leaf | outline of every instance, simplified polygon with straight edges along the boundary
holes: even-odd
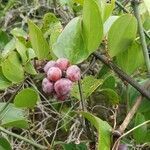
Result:
[[[28,20],[29,31],[30,41],[31,39],[31,44],[36,54],[39,59],[46,59],[50,51],[49,52],[49,47],[47,42],[45,38],[44,40],[44,37],[41,30],[40,30],[38,26],[34,24],[31,20]]]
[[[118,54],[116,60],[117,58],[117,62],[118,66],[120,66],[126,73],[131,74],[135,71],[136,71],[136,69],[144,64],[144,59],[142,50],[141,45],[135,42],[134,42],[130,48],[122,53]]]
[[[7,80],[4,76],[2,72],[2,68],[0,66],[0,90],[4,90],[10,86],[13,84]]]
[[[111,14],[115,6],[115,0],[108,1],[104,0],[101,1],[102,12],[102,16],[103,22],[105,22]]]
[[[56,42],[53,46],[53,51],[55,55],[59,58],[67,58],[69,59],[71,63],[76,64],[81,62],[87,58],[88,57],[88,53],[86,49],[82,38],[81,31],[81,19],[79,17],[75,17],[77,18],[72,19],[68,24],[63,31],[59,36]]]
[[[137,28],[137,23],[135,17],[129,14],[125,14],[127,15],[123,15],[116,20],[111,27],[108,33],[108,52],[111,57],[113,57],[119,54],[119,53],[124,51],[128,49],[131,45],[136,36]]]
[[[4,47],[5,47],[6,43],[8,43],[9,39],[8,35],[5,33],[7,32],[5,32],[0,29],[0,50],[1,52]]]
[[[147,132],[147,125],[145,125],[133,131],[133,136],[137,143],[139,144],[145,142],[144,140]],[[139,113],[137,113],[135,120],[135,122],[134,127],[135,127],[140,124],[146,121],[143,115]]]
[[[11,146],[7,139],[3,138],[5,137],[0,137],[0,150],[12,150]]]
[[[32,48],[28,48],[27,50],[27,54],[28,60],[34,59],[36,56],[36,55],[33,49]]]
[[[36,104],[38,100],[39,97],[37,92],[33,89],[29,88],[25,88],[27,89],[24,89],[17,94],[14,100],[14,103],[16,107],[23,108],[33,108]]]
[[[89,53],[90,54],[97,49],[100,44],[102,40],[103,34],[103,24],[102,22],[100,8],[97,0],[85,0],[83,6],[83,27],[82,25],[84,41],[86,46]]]
[[[28,128],[28,123],[25,117],[24,118],[25,114],[25,111],[22,110],[18,108],[14,107],[14,105],[13,104],[9,104],[7,108],[5,110],[0,117],[1,121],[1,126],[6,127],[11,127],[24,128]],[[4,109],[2,108],[7,104],[5,103],[0,103],[0,110]]]
[[[143,0],[146,8],[150,16],[150,1],[148,0]]]
[[[74,2],[78,3],[82,5],[83,5],[84,1],[85,0],[74,0]]]
[[[95,125],[93,126],[97,129],[98,133],[98,143],[97,150],[110,150],[111,142],[111,131],[112,129],[110,125],[105,121],[104,121],[88,112],[78,112],[84,116],[82,117],[84,117],[90,121],[92,125]]]
[[[21,28],[13,28],[15,29],[11,30],[11,34],[16,37],[22,37],[26,39],[27,39],[28,36],[26,32]]]
[[[14,38],[10,40],[5,46],[3,51],[2,52],[2,57],[5,58],[10,54],[8,53],[10,53],[15,50],[15,39]]]
[[[118,18],[118,16],[111,16],[105,21],[104,26],[104,35],[106,35],[110,29],[112,25]]]
[[[5,77],[9,80],[15,83],[16,83],[20,82],[24,80],[24,73],[23,68],[19,59],[17,52],[13,51],[14,52],[11,52],[7,58],[2,62],[2,71]]]
[[[101,89],[106,88],[115,89],[115,84],[116,82],[114,76],[110,75],[108,75],[104,80],[102,85],[101,88]]]
[[[37,73],[32,63],[33,62],[27,62],[24,67],[24,70],[28,73],[32,75],[36,75]]]
[[[97,91],[99,92],[99,93],[103,95],[104,95],[104,96],[106,99],[106,101],[112,104],[118,104],[120,99],[119,96],[114,90],[110,89],[102,89]]]
[[[18,39],[16,39],[16,49],[20,55],[22,60],[22,62],[24,65],[27,61],[28,60],[27,55],[27,49],[25,45]]]
[[[84,78],[81,82],[83,92],[84,98],[88,98],[102,83],[102,80],[94,78],[93,76],[88,76]],[[80,99],[79,89],[78,84],[75,84],[73,87],[72,92],[71,90],[71,95],[76,98],[79,99]]]

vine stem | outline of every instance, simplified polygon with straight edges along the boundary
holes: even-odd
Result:
[[[146,121],[141,124],[140,124],[137,126],[128,131],[118,138],[115,143],[112,149],[113,150],[115,150],[115,148],[118,142],[124,137],[129,134],[133,131],[145,125],[150,123],[150,120],[149,120],[147,121]]]
[[[47,149],[47,147],[41,145],[36,143],[35,142],[25,138],[12,132],[11,132],[0,126],[0,131],[7,134],[8,135],[15,137],[30,144],[33,145],[33,146],[38,148],[42,150]]]
[[[138,6],[139,4],[139,0],[132,0],[131,4],[134,12],[134,14],[137,20],[138,24],[138,28],[141,42],[143,53],[145,59],[146,67],[147,65],[148,75],[150,75],[150,61],[147,47],[146,38],[145,37],[143,28],[141,19]]]

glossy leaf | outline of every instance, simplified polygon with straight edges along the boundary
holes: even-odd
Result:
[[[0,90],[3,90],[7,88],[13,84],[7,79],[5,77],[2,72],[2,68],[0,68]]]
[[[145,125],[133,131],[133,136],[137,143],[139,144],[143,142],[144,142],[145,137],[147,132],[147,125]],[[135,120],[134,127],[135,127],[140,124],[146,121],[143,115],[139,113],[138,113],[135,118]]]
[[[121,69],[123,69],[126,73],[131,74],[136,70],[136,69],[144,64],[144,59],[141,45],[135,42],[134,42],[130,48],[122,53],[120,53],[117,57],[117,63],[119,67],[120,65]]]
[[[49,47],[47,42],[43,35],[43,34],[39,27],[36,25],[30,20],[28,20],[29,31],[30,41],[31,39],[31,44],[36,54],[39,59],[46,59],[50,51],[49,52]]]
[[[26,39],[27,39],[28,36],[26,32],[21,28],[13,28],[15,29],[11,30],[11,34],[16,37],[22,37]]]
[[[0,51],[2,51],[2,50],[8,42],[9,40],[9,38],[7,34],[5,33],[7,32],[5,32],[0,29]]]
[[[37,73],[32,63],[33,62],[28,61],[30,62],[27,62],[24,66],[24,70],[28,73],[32,75],[36,75]]]
[[[16,49],[19,54],[20,54],[22,61],[22,62],[24,65],[27,61],[28,60],[27,55],[27,49],[25,45],[18,39],[16,39]]]
[[[93,76],[88,76],[84,78],[81,82],[83,92],[84,98],[88,98],[102,83],[102,80],[94,78]],[[79,89],[78,84],[75,84],[73,87],[71,94],[72,96],[78,99],[80,99]]]
[[[34,91],[36,90],[29,88],[25,88],[27,89],[24,89],[17,94],[14,100],[14,103],[16,107],[23,108],[33,108],[36,104],[38,100],[39,97],[37,91]]]
[[[72,63],[76,64],[81,62],[88,57],[88,53],[86,49],[82,38],[81,29],[81,19],[78,17],[76,17],[68,23],[68,24],[63,31],[59,36],[56,42],[53,46],[53,51],[55,55],[59,58],[64,57],[64,58],[68,58],[71,62]]]
[[[1,119],[1,126],[6,127],[15,127],[22,128],[26,128],[28,127],[28,123],[25,117],[23,116],[25,116],[25,112],[22,110],[18,108],[14,107],[14,105],[13,104],[9,104],[7,108],[5,110],[0,117]],[[2,108],[7,104],[5,103],[0,103],[0,110],[4,109]]]
[[[89,50],[89,54],[90,54],[97,49],[100,44],[102,40],[103,34],[103,25],[101,17],[100,7],[97,0],[85,0],[83,6],[83,33],[84,41],[86,45],[88,52]]]
[[[5,58],[10,54],[8,53],[11,53],[14,49],[15,51],[15,39],[14,38],[10,40],[5,46],[3,51],[2,52],[2,57]]]
[[[116,20],[111,27],[108,33],[108,51],[110,56],[113,57],[119,54],[119,53],[124,51],[128,49],[131,45],[136,36],[137,28],[137,23],[135,17],[129,14],[125,14],[127,15],[123,15]]]
[[[0,150],[12,150],[11,146],[7,139],[3,137],[0,137]]]
[[[14,52],[11,52],[7,58],[2,62],[2,71],[5,77],[9,80],[15,83],[16,83],[20,82],[24,80],[24,71],[20,61],[17,52],[13,51]]]
[[[112,128],[111,127],[107,122],[102,120],[99,118],[88,112],[78,112],[84,116],[82,117],[84,117],[89,120],[92,125],[97,129],[98,133],[98,143],[97,150],[110,150],[111,142],[111,132]]]

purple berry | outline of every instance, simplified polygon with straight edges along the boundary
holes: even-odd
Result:
[[[67,70],[66,73],[67,78],[74,82],[79,81],[81,77],[81,72],[79,67],[75,65],[70,66]]]
[[[127,145],[123,144],[120,144],[118,148],[118,150],[128,150],[128,149]]]
[[[42,88],[45,93],[49,94],[53,92],[54,87],[52,82],[51,82],[46,78],[44,78],[42,82]]]
[[[44,71],[46,74],[51,67],[55,67],[56,66],[56,62],[54,61],[49,61],[44,67]]]
[[[72,87],[72,83],[69,79],[63,78],[59,80],[54,84],[54,88],[56,93],[58,97],[63,96],[64,96],[70,93]]]
[[[47,74],[47,78],[52,81],[56,81],[60,79],[62,76],[62,71],[57,67],[52,67],[48,70]]]
[[[59,58],[56,62],[58,67],[63,71],[67,70],[67,68],[68,68],[70,63],[69,63],[68,59],[64,58]]]

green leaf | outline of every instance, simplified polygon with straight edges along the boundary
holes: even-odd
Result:
[[[27,50],[27,54],[28,60],[34,59],[36,56],[36,55],[33,49],[32,48],[28,48]]]
[[[37,73],[32,63],[33,62],[27,62],[24,67],[24,70],[28,73],[32,75],[36,75]]]
[[[2,52],[2,57],[5,58],[10,54],[8,53],[10,53],[15,50],[15,42],[16,42],[14,38],[10,40],[5,46],[3,51]]]
[[[20,55],[22,60],[22,62],[24,65],[27,61],[28,60],[27,55],[27,49],[25,45],[18,39],[16,39],[16,49]]]
[[[40,30],[38,26],[34,24],[31,20],[28,20],[29,31],[30,41],[31,39],[31,44],[36,54],[39,59],[46,59],[50,51],[49,52],[49,47],[47,42],[43,35],[42,31]]]
[[[88,98],[102,83],[102,80],[94,78],[93,76],[88,76],[84,78],[81,82],[83,92],[84,98]],[[75,84],[73,87],[72,92],[71,90],[71,95],[76,98],[79,99],[80,99],[79,89],[78,84]]]
[[[8,35],[5,33],[7,32],[5,32],[0,29],[0,50],[1,52],[4,47],[5,47],[6,43],[8,43],[9,39]]]
[[[14,105],[13,104],[9,104],[7,108],[5,110],[0,117],[1,122],[1,126],[6,127],[13,127],[24,128],[28,128],[28,123],[25,117],[24,118],[25,114],[25,111],[22,110],[18,108],[14,107]],[[5,103],[0,103],[0,110],[4,109],[2,108],[7,104]]]
[[[11,30],[11,34],[16,37],[22,37],[26,39],[27,39],[28,36],[26,32],[21,28],[13,28],[15,29]]]
[[[7,80],[4,76],[2,72],[2,68],[0,66],[0,90],[4,90],[10,86],[13,84]]]
[[[148,0],[143,0],[146,8],[150,16],[150,1]]]
[[[81,31],[81,19],[79,17],[75,17],[77,18],[72,19],[68,24],[63,31],[59,36],[56,43],[53,46],[53,51],[55,55],[59,58],[67,58],[74,64],[79,63],[86,59],[88,57],[88,53],[86,49],[82,38]]]
[[[106,101],[112,104],[118,104],[120,99],[119,96],[114,90],[110,89],[102,89],[97,91],[99,92],[99,93],[103,95],[106,99]]]
[[[144,59],[142,50],[141,45],[135,42],[134,42],[130,48],[122,53],[121,52],[118,56],[117,54],[117,62],[118,66],[120,66],[126,73],[131,74],[135,71],[136,71],[136,69],[144,64]]]
[[[5,137],[0,137],[0,150],[12,150],[11,146],[7,139],[3,138]]]
[[[2,62],[2,71],[5,77],[9,80],[15,83],[16,83],[20,82],[24,80],[24,71],[18,56],[17,52],[13,51],[14,52],[11,52],[7,58]]]
[[[97,0],[85,0],[83,6],[83,33],[84,41],[86,45],[88,52],[89,50],[89,54],[90,54],[97,49],[100,44],[102,40],[103,34],[103,25],[101,17],[100,7]]]
[[[137,28],[137,23],[135,17],[129,14],[125,14],[127,15],[123,15],[116,20],[111,27],[108,33],[108,52],[111,57],[113,57],[119,54],[119,53],[124,51],[128,49],[131,45],[136,36]]]
[[[115,89],[115,84],[116,82],[114,76],[110,75],[108,75],[104,80],[102,85],[101,88],[102,90],[102,88],[106,88]]]
[[[102,16],[103,22],[105,22],[111,14],[115,6],[115,0],[108,1],[104,0],[101,1],[102,12]]]
[[[136,141],[138,144],[143,143],[147,132],[147,125],[145,125],[133,131],[133,136]],[[141,113],[137,113],[136,117],[135,118],[135,122],[134,127],[135,127],[140,124],[146,121],[144,117]]]
[[[105,21],[104,26],[104,35],[106,35],[110,29],[112,25],[118,18],[118,16],[111,16]]]
[[[81,114],[87,119],[91,122],[92,126],[93,124],[96,129],[97,129],[98,133],[98,143],[97,150],[110,150],[111,144],[111,131],[112,129],[110,125],[105,121],[104,121],[88,112],[78,112]]]
[[[23,108],[33,108],[36,104],[39,98],[39,96],[37,92],[38,91],[34,91],[36,90],[29,88],[25,88],[27,89],[24,89],[17,94],[14,100],[14,103],[16,107]]]

